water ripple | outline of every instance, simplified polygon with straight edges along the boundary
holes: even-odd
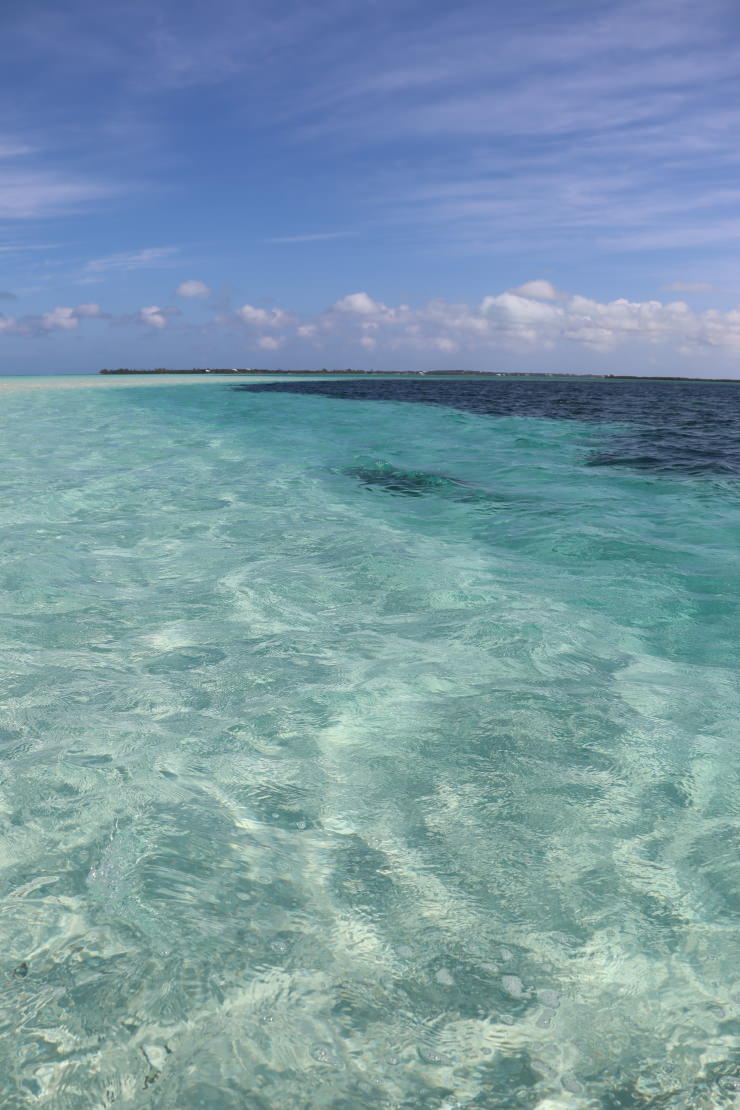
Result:
[[[4,688],[0,734],[0,1101],[5,1107],[324,1110],[593,1110],[729,1110],[737,1103],[737,964],[740,527],[731,439],[734,387],[630,383],[370,382],[269,388],[30,390],[5,394],[0,563]],[[705,437],[706,467],[690,451],[716,417],[716,438]],[[648,469],[635,463],[637,449],[655,455]]]

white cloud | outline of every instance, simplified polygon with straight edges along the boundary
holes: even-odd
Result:
[[[357,292],[359,293],[350,294],[337,301],[333,307],[335,311],[362,315],[376,315],[384,306],[370,298],[368,294],[364,292]]]
[[[492,352],[533,353],[556,350],[575,355],[577,351],[606,352],[628,345],[659,345],[672,352],[688,348],[696,352],[709,349],[740,352],[740,308],[727,311],[711,310],[696,314],[684,301],[632,301],[621,297],[605,303],[577,294],[556,290],[550,284],[539,279],[510,290],[484,297],[478,306],[435,299],[416,309],[404,304],[390,306],[363,292],[348,294],[313,319],[301,321],[286,309],[259,309],[246,305],[236,313],[237,320],[255,326],[280,326],[293,338],[331,346],[355,344],[367,351],[413,350],[451,354],[458,351],[473,360]],[[261,336],[256,342],[265,349],[276,349],[269,336]],[[224,317],[218,322],[233,325],[234,317]]]
[[[153,306],[143,307],[139,310],[138,317],[140,322],[153,328],[159,330],[164,329],[167,325],[167,314],[158,306]]]
[[[559,291],[556,299],[542,299],[539,285],[526,284],[486,296],[477,304],[434,299],[418,307],[386,304],[365,292],[347,294],[313,318],[302,319],[284,308],[263,309],[248,304],[231,314],[214,317],[210,326],[248,328],[250,342],[261,351],[276,351],[288,343],[297,350],[300,343],[326,352],[329,357],[336,352],[372,354],[377,366],[405,362],[405,352],[426,360],[444,356],[456,365],[502,368],[523,357],[535,368],[549,351],[565,366],[580,369],[603,365],[592,358],[614,352],[608,370],[634,364],[637,373],[662,351],[667,367],[678,354],[683,358],[693,355],[699,373],[732,376],[740,351],[740,307],[697,312],[682,300],[633,301],[623,297],[604,302],[576,293]],[[110,318],[96,302],[56,307],[35,316],[0,316],[0,331],[4,335],[33,336],[77,331],[81,321]],[[121,325],[139,325],[154,332],[162,332],[179,309],[152,304],[114,320]],[[731,359],[729,371],[722,358]]]
[[[453,340],[445,336],[440,336],[438,337],[432,337],[430,341],[430,345],[433,349],[447,353],[455,352],[460,345]]]
[[[384,324],[398,326],[411,323],[413,313],[409,306],[403,303],[394,307],[373,299],[365,292],[356,292],[340,298],[319,321],[321,327],[331,328],[336,321],[332,318],[341,317],[354,321],[363,331],[374,330]],[[434,312],[434,305],[439,302],[430,302],[430,311]]]
[[[271,336],[262,336],[256,341],[259,348],[266,350],[278,350],[285,342],[284,338]]]
[[[514,292],[526,297],[542,300],[555,300],[558,296],[558,292],[554,286],[548,281],[543,279],[535,279],[524,284],[516,288]]]
[[[495,296],[486,296],[481,303],[481,313],[497,315],[501,320],[516,326],[548,322],[558,319],[560,314],[559,308],[548,303],[544,303],[538,298],[533,298],[519,291],[508,291]]]
[[[260,327],[278,327],[283,326],[290,320],[291,314],[283,310],[275,308],[267,310],[262,308],[258,308],[249,304],[246,304],[236,310],[236,315],[242,323]]]
[[[176,290],[177,295],[184,298],[205,298],[209,296],[211,291],[207,284],[198,280],[188,280],[181,283]]]
[[[75,307],[67,306],[57,306],[47,312],[37,315],[26,315],[18,318],[0,316],[0,331],[26,336],[36,336],[56,331],[69,332],[76,330],[81,319],[106,319],[110,318],[97,304],[85,303]]]
[[[52,330],[56,329],[67,330],[71,330],[78,327],[78,319],[74,308],[70,307],[57,307],[49,312],[45,313],[41,316],[41,326],[46,330]]]

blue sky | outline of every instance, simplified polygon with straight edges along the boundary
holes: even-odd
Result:
[[[119,2],[9,0],[0,20],[0,373],[93,371],[102,366],[194,366],[552,369],[740,376],[740,6],[726,0],[531,0],[521,3],[345,2],[262,4],[242,0]]]

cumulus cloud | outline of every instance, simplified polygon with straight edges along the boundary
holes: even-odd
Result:
[[[283,326],[291,320],[291,314],[281,309],[275,308],[267,310],[247,304],[237,309],[235,315],[244,324],[260,327],[278,327]]]
[[[276,350],[283,346],[285,339],[281,337],[268,336],[258,337],[257,344],[259,348],[266,350]]]
[[[456,351],[459,345],[451,338],[444,336],[434,337],[431,340],[431,346],[436,350],[449,353]]]
[[[475,360],[491,352],[583,351],[609,352],[628,344],[662,346],[673,352],[708,350],[740,351],[740,310],[695,312],[683,301],[633,301],[621,297],[605,303],[576,293],[561,291],[541,278],[485,297],[477,304],[459,303],[437,298],[416,309],[406,304],[389,305],[364,292],[347,293],[314,319],[302,320],[284,308],[265,310],[246,304],[231,317],[221,317],[219,323],[240,323],[262,329],[280,327],[284,335],[275,342],[308,340],[323,346],[354,344],[365,351],[402,350],[449,354],[459,352]],[[265,349],[276,349],[264,334],[256,342]]]
[[[302,318],[283,307],[261,308],[247,304],[232,313],[214,317],[212,328],[229,327],[245,332],[247,344],[264,351],[275,351],[287,345],[297,352],[302,344],[331,354],[356,350],[358,355],[372,355],[376,365],[392,365],[392,354],[414,352],[419,358],[455,357],[455,365],[505,366],[509,355],[526,355],[535,365],[543,353],[551,351],[573,368],[589,368],[592,355],[632,349],[643,359],[649,347],[657,355],[661,348],[669,358],[694,355],[701,373],[711,373],[711,354],[740,357],[740,307],[696,312],[683,299],[635,301],[623,297],[604,302],[575,292],[557,291],[553,297],[539,280],[488,295],[476,303],[455,302],[437,298],[415,308],[407,304],[390,305],[364,292],[347,293],[314,317]],[[85,303],[75,306],[57,306],[37,316],[0,316],[0,334],[25,336],[75,332],[82,321],[110,318],[97,303]],[[152,304],[113,321],[122,325],[137,325],[161,333],[180,309]]]
[[[333,307],[335,311],[349,313],[364,315],[376,315],[382,307],[379,302],[375,301],[366,292],[357,292],[359,293],[350,294],[337,301]]]
[[[77,329],[81,319],[91,318],[106,319],[110,318],[97,304],[88,303],[75,306],[57,306],[43,314],[27,315],[18,318],[6,316],[0,317],[0,331],[10,334],[29,336],[36,336],[57,331],[73,331]]]
[[[179,309],[172,307],[162,307],[155,305],[143,307],[136,312],[115,317],[104,311],[99,304],[88,302],[75,306],[57,306],[42,314],[18,317],[2,317],[3,325],[1,330],[11,334],[34,336],[55,332],[71,332],[77,330],[81,321],[92,320],[110,320],[119,325],[140,324],[159,331],[166,327],[170,318],[180,314]]]
[[[335,302],[324,316],[322,323],[324,327],[330,327],[337,322],[331,316],[349,319],[355,318],[363,331],[372,330],[384,324],[398,325],[409,321],[411,311],[408,305],[403,304],[392,307],[374,299],[365,292],[358,292],[347,295]]]
[[[543,279],[536,279],[523,284],[512,291],[526,297],[541,300],[555,300],[558,296],[558,292],[554,286],[548,281]]]
[[[167,325],[168,321],[168,317],[174,314],[172,309],[163,309],[156,305],[141,308],[138,313],[138,321],[141,323],[157,330],[163,330]]]
[[[177,295],[184,298],[207,298],[210,294],[210,287],[205,283],[199,280],[188,280],[181,283],[176,290]]]
[[[41,326],[47,330],[52,330],[56,328],[63,330],[72,330],[78,326],[78,320],[73,307],[56,307],[51,311],[43,314],[41,318]]]

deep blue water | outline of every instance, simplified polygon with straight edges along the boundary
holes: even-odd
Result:
[[[740,475],[740,384],[688,381],[498,378],[385,378],[288,380],[235,386],[241,391],[284,392],[350,400],[368,400],[436,404],[480,415],[574,420],[602,424],[629,426],[610,432],[602,449],[595,449],[588,458],[588,465],[626,465],[641,469],[681,473]]]

